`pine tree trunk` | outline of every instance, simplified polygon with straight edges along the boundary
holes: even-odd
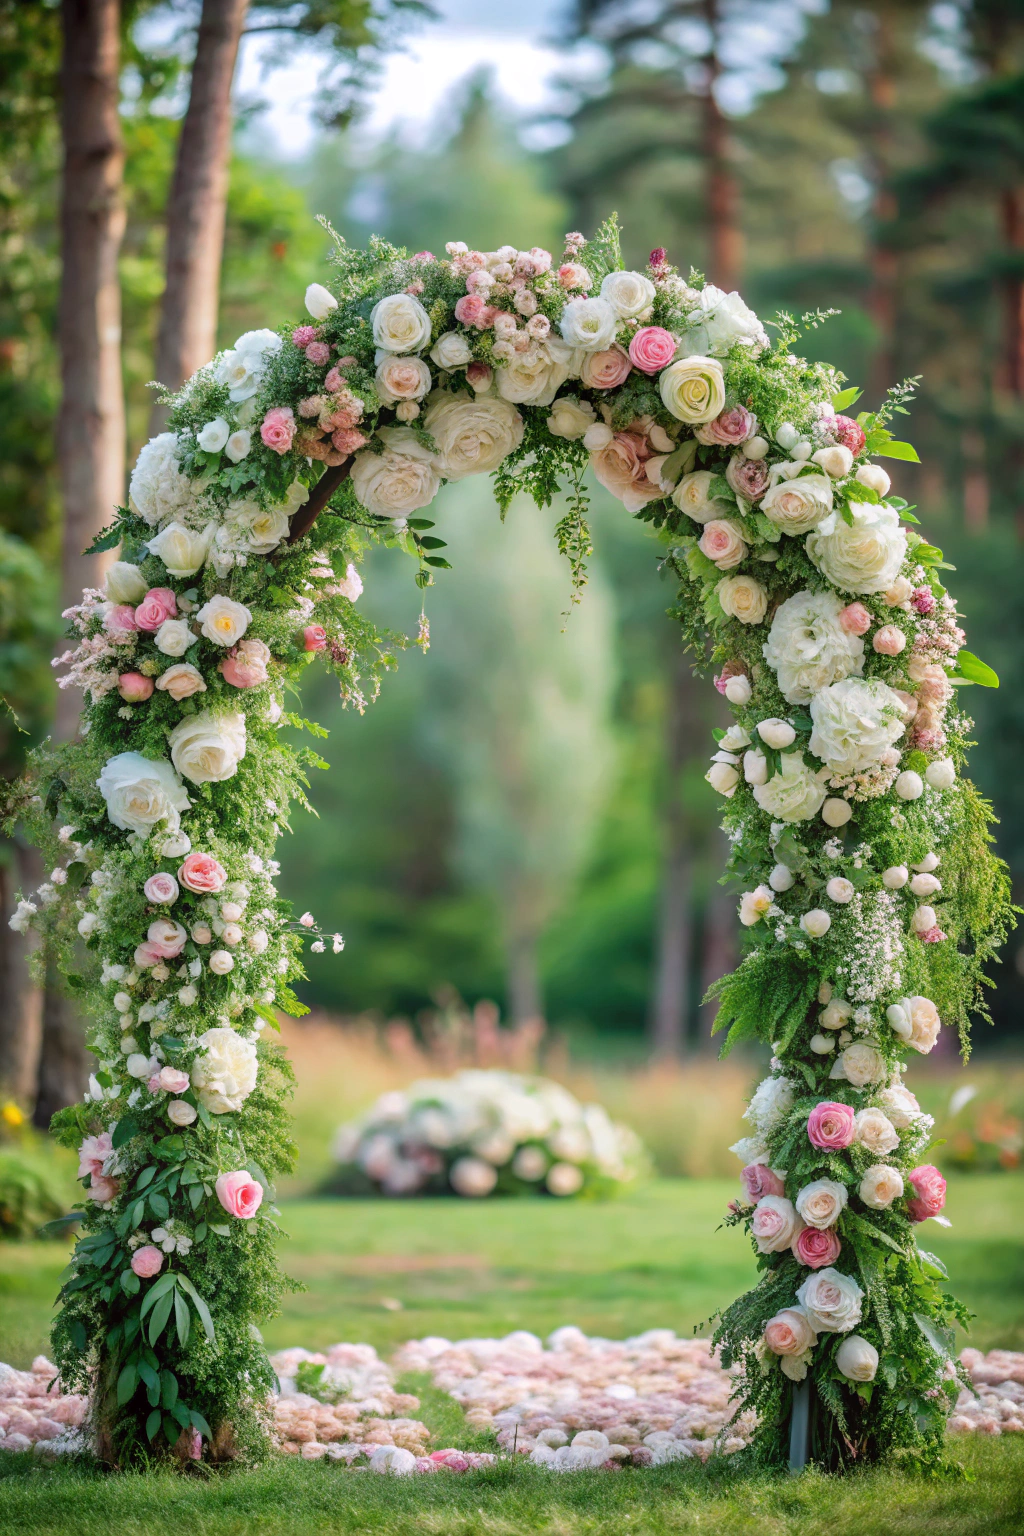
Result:
[[[90,1069],[90,1057],[85,1045],[83,1021],[78,1007],[61,989],[61,977],[51,961],[47,966],[42,1015],[42,1036],[38,1085],[33,1121],[38,1128],[47,1130],[53,1113],[83,1098]]]
[[[703,123],[703,156],[705,168],[705,208],[708,230],[708,276],[713,283],[729,293],[738,287],[742,250],[742,236],[738,221],[739,193],[731,158],[728,126],[715,98],[715,86],[720,72],[718,0],[704,0],[704,15],[712,40],[706,60],[706,80],[702,101]]]
[[[162,302],[155,375],[165,387],[176,391],[193,372],[210,361],[215,353],[220,271],[225,225],[231,138],[231,88],[248,0],[204,0],[192,73],[188,108],[182,125],[167,213],[166,286]],[[154,406],[150,430],[160,432],[166,419],[165,407]]]
[[[521,935],[510,938],[507,948],[507,985],[508,1003],[511,1022],[516,1024],[543,1019],[543,1005],[539,969],[537,940],[535,935]]]
[[[1008,256],[1016,260],[1018,270],[1011,270],[1006,278],[1005,365],[1006,386],[1011,395],[1019,400],[1024,394],[1024,279],[1019,264],[1024,255],[1024,187],[1005,188],[1000,199],[1002,229]]]
[[[701,953],[701,996],[716,981],[734,969],[738,962],[736,896],[715,882],[711,888],[703,915]],[[718,1009],[718,1002],[702,1003],[700,1010],[698,1048],[705,1051],[711,1049],[712,1028]],[[724,838],[720,836],[714,840],[712,855],[714,867],[719,869],[725,860]]]
[[[41,1040],[42,992],[29,970],[31,958],[38,945],[38,935],[33,929],[23,935],[9,929],[9,919],[14,909],[16,892],[33,890],[42,879],[43,869],[39,852],[13,840],[5,841],[6,858],[0,859],[0,1041],[0,1092],[12,1096],[19,1106],[31,1106],[34,1101]]]
[[[869,149],[875,190],[872,208],[872,235],[870,253],[871,282],[868,304],[877,335],[873,385],[876,394],[882,396],[894,381],[896,371],[895,342],[898,263],[896,252],[889,243],[887,227],[897,215],[897,202],[889,184],[893,168],[892,118],[897,102],[897,92],[893,69],[893,21],[884,4],[872,7],[875,17],[875,59],[867,81],[873,112]]]

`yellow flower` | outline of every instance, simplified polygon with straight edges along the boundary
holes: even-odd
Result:
[[[0,1118],[6,1126],[12,1129],[20,1129],[25,1123],[26,1117],[16,1104],[12,1101],[7,1101],[0,1109]]]

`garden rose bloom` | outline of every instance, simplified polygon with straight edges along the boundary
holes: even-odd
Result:
[[[438,464],[445,479],[454,480],[495,470],[522,441],[524,426],[523,418],[511,402],[500,398],[466,398],[464,394],[455,395],[437,391],[431,398],[424,417],[424,426],[436,442]]]
[[[136,565],[123,561],[118,561],[113,563],[107,572],[104,583],[104,591],[107,598],[112,604],[130,606],[133,613],[135,606],[142,600],[147,590],[147,583]]]
[[[762,1198],[755,1208],[751,1224],[751,1231],[760,1253],[781,1252],[790,1247],[802,1224],[793,1202],[783,1196],[769,1195]]]
[[[710,357],[691,356],[672,363],[660,374],[659,387],[665,408],[677,419],[692,425],[708,422],[719,415],[725,404],[725,388],[721,363]]]
[[[309,652],[321,652],[327,647],[327,633],[323,626],[317,624],[313,624],[306,627],[302,633],[303,648]]]
[[[907,1212],[911,1221],[917,1223],[938,1215],[944,1207],[946,1196],[946,1181],[937,1168],[932,1165],[922,1165],[910,1171],[909,1181],[915,1191],[915,1197],[908,1202]]]
[[[240,688],[257,687],[268,680],[267,665],[272,654],[264,642],[254,639],[243,641],[219,663],[218,669],[228,684]]]
[[[173,959],[180,953],[188,937],[187,931],[182,925],[167,918],[158,918],[149,925],[146,942],[150,950],[162,959]]]
[[[859,1335],[850,1335],[841,1344],[835,1355],[835,1364],[839,1371],[849,1380],[857,1382],[867,1382],[873,1380],[877,1372],[879,1361],[878,1351],[869,1341]]]
[[[632,369],[629,354],[616,342],[611,347],[596,353],[589,353],[584,357],[580,372],[581,381],[587,388],[608,390],[616,388],[624,382]]]
[[[695,435],[699,441],[707,445],[734,446],[740,445],[756,433],[757,423],[756,417],[740,404],[723,411],[711,421],[697,427]]]
[[[108,819],[122,830],[135,831],[145,838],[159,822],[165,822],[168,828],[176,831],[180,824],[180,812],[189,808],[191,802],[171,764],[163,760],[154,761],[134,752],[117,754],[105,764],[96,783],[106,803]]]
[[[649,309],[655,297],[655,287],[648,277],[638,272],[630,270],[614,270],[605,276],[601,282],[600,295],[615,311],[618,316],[624,319],[637,318]]]
[[[760,509],[783,533],[794,535],[808,532],[830,514],[833,506],[833,494],[831,482],[826,475],[806,474],[793,479],[783,479],[769,489],[762,499]]]
[[[169,905],[175,901],[179,894],[179,886],[173,875],[161,871],[147,878],[143,888],[143,892],[147,900],[155,904]]]
[[[882,1081],[886,1074],[886,1063],[877,1048],[866,1043],[856,1042],[846,1048],[837,1059],[830,1073],[832,1080],[847,1080],[855,1087],[860,1088]]]
[[[217,1197],[222,1206],[231,1216],[242,1219],[249,1219],[256,1215],[263,1198],[263,1187],[246,1171],[240,1170],[222,1173],[216,1180],[215,1187]]]
[[[178,870],[178,879],[184,887],[196,894],[209,894],[220,890],[226,884],[227,874],[222,865],[210,855],[196,850],[188,855]]]
[[[630,360],[637,369],[650,375],[658,373],[673,361],[677,345],[675,337],[661,326],[646,326],[638,329],[630,340],[628,352]]]
[[[577,440],[583,437],[596,420],[594,408],[590,403],[571,396],[562,396],[553,403],[551,414],[547,419],[547,427],[551,435],[569,440]]]
[[[432,381],[429,366],[419,357],[397,357],[389,356],[381,359],[375,374],[375,386],[380,399],[384,405],[393,405],[401,401],[421,400],[430,390]]]
[[[164,1091],[179,1094],[185,1091],[189,1086],[189,1076],[187,1072],[172,1066],[164,1065],[156,1076],[159,1088]]]
[[[767,490],[770,482],[770,470],[764,459],[753,459],[740,452],[733,456],[726,469],[725,478],[734,492],[752,503],[759,501]]]
[[[227,647],[235,645],[244,635],[252,619],[251,611],[244,605],[226,596],[218,594],[206,602],[197,612],[196,617],[204,636],[213,643]]]
[[[914,1094],[902,1085],[882,1089],[877,1096],[888,1117],[897,1129],[908,1129],[921,1113],[920,1106]]]
[[[858,1112],[855,1120],[856,1140],[875,1156],[884,1156],[893,1151],[899,1146],[899,1136],[892,1122],[880,1108],[866,1108]]]
[[[741,535],[741,528],[735,522],[719,519],[713,519],[705,523],[699,545],[701,552],[715,563],[720,570],[728,570],[739,564],[746,556],[748,552],[747,546]]]
[[[148,550],[162,560],[171,576],[184,578],[195,574],[207,560],[215,531],[215,526],[211,523],[200,533],[179,523],[175,522],[165,526],[158,535],[147,543]]]
[[[652,500],[660,499],[663,493],[647,479],[645,469],[647,454],[645,440],[635,433],[617,432],[606,446],[591,453],[590,462],[598,481],[621,501],[629,512],[635,512]]]
[[[169,742],[172,763],[184,777],[197,784],[222,781],[233,776],[246,752],[245,716],[238,712],[215,714],[210,710],[187,717],[170,733]]]
[[[191,1081],[204,1107],[213,1115],[237,1111],[255,1087],[258,1069],[256,1047],[251,1041],[243,1038],[230,1028],[216,1027],[205,1032],[197,1042],[203,1053],[192,1065]]]
[[[849,1332],[861,1320],[863,1291],[856,1281],[829,1266],[808,1277],[797,1291],[797,1299],[805,1309],[809,1323],[817,1332]]]
[[[766,1196],[771,1195],[779,1196],[784,1195],[784,1182],[775,1171],[762,1164],[750,1164],[743,1168],[740,1177],[745,1193],[751,1203],[756,1204]]]
[[[436,457],[420,443],[410,428],[383,428],[376,434],[386,447],[381,455],[365,450],[354,457],[351,475],[353,489],[360,504],[372,513],[393,518],[406,516],[429,503],[440,488],[441,476]]]
[[[900,1198],[904,1192],[904,1182],[899,1170],[887,1164],[878,1164],[867,1169],[862,1177],[858,1192],[863,1203],[871,1209],[888,1209],[896,1199]]]
[[[853,518],[852,526],[834,511],[808,535],[805,546],[808,558],[837,589],[857,595],[884,594],[898,575],[907,551],[906,532],[900,527],[898,511],[884,503],[872,504],[850,502],[847,509]]]
[[[812,455],[812,461],[822,467],[831,478],[838,479],[845,478],[852,470],[853,457],[847,448],[841,445],[830,445],[819,450]]]
[[[79,1148],[79,1165],[78,1178],[102,1176],[104,1162],[113,1153],[111,1133],[102,1131],[99,1135],[85,1137]]]
[[[852,1107],[833,1101],[825,1101],[815,1105],[808,1118],[807,1127],[808,1137],[812,1145],[821,1149],[838,1150],[849,1146],[855,1138],[855,1115]]]
[[[373,338],[376,347],[389,352],[402,354],[420,351],[430,343],[432,327],[429,315],[416,297],[402,293],[385,297],[372,308],[370,316]]]
[[[183,1127],[193,1123],[197,1117],[197,1110],[186,1101],[177,1099],[167,1104],[166,1109],[168,1119],[176,1126]]]
[[[845,1185],[830,1179],[819,1179],[803,1187],[797,1195],[795,1204],[798,1214],[807,1225],[823,1229],[833,1226],[847,1203],[848,1193]]]
[[[135,621],[137,629],[155,633],[167,619],[175,617],[177,613],[176,597],[172,589],[164,588],[154,588],[149,590],[135,610]]]
[[[160,1249],[150,1243],[135,1250],[131,1259],[131,1269],[139,1278],[144,1279],[152,1278],[163,1268],[164,1256]]]
[[[872,616],[865,606],[859,602],[853,602],[842,609],[838,616],[839,623],[844,630],[854,636],[861,636],[870,628],[872,621]]]
[[[125,701],[130,703],[143,702],[151,696],[154,690],[154,684],[153,679],[137,672],[132,671],[120,674],[118,682],[118,693]]]
[[[290,451],[297,425],[291,407],[273,407],[266,412],[260,431],[261,438],[265,446],[282,455]],[[327,356],[318,361],[326,362]],[[308,346],[305,353],[309,356]]]
[[[872,640],[873,649],[876,653],[895,657],[905,649],[907,643],[906,636],[900,628],[894,625],[885,625],[877,631]]]
[[[817,1343],[817,1336],[804,1307],[790,1307],[782,1310],[765,1324],[764,1339],[768,1348],[773,1354],[781,1356],[801,1355]]]
[[[764,811],[775,819],[792,822],[808,820],[817,814],[825,800],[825,789],[815,774],[805,763],[800,752],[790,752],[781,754],[780,769],[762,786],[755,786],[753,792],[755,800]]]
[[[715,589],[723,610],[727,616],[746,624],[761,624],[767,612],[767,592],[763,585],[752,576],[724,577]]]
[[[103,623],[105,631],[114,638],[121,636],[127,637],[133,634],[139,629],[135,619],[135,610],[131,605],[119,604],[113,606],[104,613]]]
[[[813,1269],[819,1269],[833,1264],[838,1260],[841,1250],[841,1241],[834,1228],[820,1229],[813,1226],[806,1226],[797,1235],[792,1245],[792,1251],[799,1262]]]
[[[173,657],[182,656],[199,638],[193,633],[188,622],[183,619],[168,619],[160,627],[155,636],[154,642],[158,651],[165,655]]]

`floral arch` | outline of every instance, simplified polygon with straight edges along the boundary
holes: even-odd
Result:
[[[722,799],[748,945],[738,970],[718,984],[718,1028],[772,1046],[771,1070],[749,1103],[750,1135],[737,1145],[743,1191],[728,1219],[747,1227],[759,1257],[760,1282],[721,1315],[717,1337],[759,1419],[758,1456],[784,1462],[793,1422],[810,1422],[813,1455],[831,1467],[900,1450],[935,1460],[957,1387],[951,1327],[966,1316],[918,1235],[943,1206],[944,1180],[926,1160],[931,1124],[902,1078],[909,1060],[982,1012],[982,969],[1011,922],[1006,873],[989,851],[988,809],[961,773],[969,730],[956,685],[996,680],[964,646],[942,561],[877,460],[918,457],[890,431],[911,390],[899,386],[878,410],[850,417],[857,395],[829,365],[804,363],[794,350],[801,327],[782,315],[773,341],[739,296],[678,275],[658,249],[644,273],[623,270],[614,221],[589,242],[570,234],[561,264],[541,249],[406,254],[378,241],[357,252],[336,238],[333,283],[308,288],[302,325],[246,333],[172,398],[168,430],[144,446],[132,476],[130,502],[94,548],[122,547],[103,584],[67,613],[78,635],[61,682],[86,692],[82,738],[38,758],[28,804],[54,872],[14,919],[45,925],[91,1011],[97,1067],[86,1102],[57,1114],[56,1135],[79,1150],[87,1213],[63,1286],[53,1342],[65,1383],[93,1390],[100,1450],[123,1465],[144,1450],[210,1454],[266,1448],[262,1403],[273,1379],[257,1326],[279,1296],[272,1180],[290,1165],[287,1062],[267,1037],[278,1008],[293,1012],[304,939],[325,947],[308,913],[294,921],[275,891],[274,847],[316,754],[284,743],[279,726],[308,726],[286,703],[317,658],[338,674],[343,698],[361,710],[391,658],[389,644],[357,609],[359,557],[374,539],[412,555],[421,587],[447,562],[426,510],[443,481],[491,471],[501,507],[522,487],[544,506],[565,482],[569,504],[555,531],[580,587],[589,550],[583,475],[588,466],[631,513],[659,529],[680,589],[673,616],[735,711],[706,775]]]

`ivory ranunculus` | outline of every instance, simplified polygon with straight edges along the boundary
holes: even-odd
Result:
[[[846,1080],[859,1089],[882,1081],[886,1072],[885,1060],[877,1048],[865,1042],[855,1042],[847,1047],[837,1059],[829,1075],[834,1080]]]
[[[818,1332],[847,1332],[853,1329],[861,1319],[863,1292],[855,1280],[830,1267],[815,1272],[804,1281],[797,1293],[798,1302],[804,1307],[811,1326]]]
[[[440,489],[441,479],[440,467],[434,454],[422,445],[410,428],[383,428],[376,434],[386,446],[380,455],[368,449],[355,454],[351,475],[353,489],[360,504],[373,514],[393,518],[404,517],[429,504]]]
[[[934,1048],[941,1028],[941,1021],[934,1002],[925,996],[915,995],[901,999],[899,1004],[907,1021],[905,1027],[897,1030],[912,1048],[923,1054],[928,1054]]]
[[[843,603],[833,592],[801,591],[782,603],[774,615],[763,653],[765,660],[775,670],[780,691],[789,703],[807,703],[822,689],[851,675],[861,675],[864,663],[864,642],[859,636],[849,633],[839,621]]]
[[[755,1208],[751,1221],[751,1232],[760,1253],[782,1252],[790,1247],[802,1224],[793,1203],[783,1195],[767,1195],[760,1200]]]
[[[693,471],[681,479],[672,494],[672,500],[677,507],[698,523],[704,523],[727,514],[730,509],[730,503],[711,496],[711,487],[716,477],[709,471]]]
[[[206,690],[206,684],[199,670],[190,663],[178,663],[168,668],[155,679],[155,688],[166,692],[177,702]]]
[[[169,829],[176,830],[180,824],[180,813],[188,809],[191,803],[187,793],[170,763],[163,760],[151,760],[136,752],[121,753],[108,760],[96,782],[106,804],[108,819],[119,828],[136,832],[146,838],[157,824],[164,822]]]
[[[891,486],[891,480],[888,474],[881,466],[870,463],[864,463],[859,466],[856,473],[856,478],[860,483],[873,490],[881,497],[886,496]]]
[[[524,430],[523,419],[513,405],[504,399],[481,396],[471,397],[436,392],[429,403],[424,418],[424,427],[437,444],[437,457],[443,476],[449,480],[458,480],[474,474],[492,472],[521,443]]]
[[[776,717],[772,717],[759,722],[756,728],[758,734],[766,745],[777,750],[783,750],[793,744],[796,734],[793,726],[787,721]]]
[[[194,783],[220,782],[233,776],[246,752],[245,715],[237,711],[219,713],[204,711],[182,720],[170,734],[169,745],[172,763],[182,776]]]
[[[845,905],[851,902],[856,893],[856,889],[853,883],[844,877],[834,877],[826,883],[826,895],[829,900],[841,905]]]
[[[592,352],[602,351],[611,345],[621,322],[618,312],[603,296],[574,298],[565,306],[559,324],[561,336],[570,347]]]
[[[899,1137],[894,1125],[881,1108],[869,1107],[858,1111],[855,1120],[855,1128],[856,1140],[874,1156],[884,1156],[895,1150],[899,1145]]]
[[[816,775],[805,763],[801,753],[782,753],[780,761],[780,769],[762,786],[754,787],[753,796],[760,808],[775,819],[790,822],[805,821],[816,815],[825,799],[825,789]]]
[[[570,350],[552,338],[548,341],[536,341],[525,351],[516,353],[497,369],[495,377],[497,392],[504,399],[515,404],[551,405],[559,389],[569,376]]]
[[[256,1047],[251,1041],[244,1039],[230,1028],[218,1027],[206,1031],[197,1042],[201,1053],[192,1066],[191,1081],[202,1105],[210,1114],[222,1114],[237,1111],[252,1092],[256,1084],[258,1068]]]
[[[199,533],[177,522],[171,522],[164,526],[159,534],[147,542],[147,550],[161,560],[171,575],[180,578],[191,576],[199,570],[207,559],[215,530],[211,522]]]
[[[847,1204],[848,1195],[846,1186],[836,1180],[820,1179],[807,1184],[798,1192],[795,1203],[796,1211],[806,1224],[823,1230],[832,1227]]]
[[[547,422],[548,431],[553,436],[569,440],[576,440],[583,437],[596,420],[595,408],[587,401],[582,401],[572,396],[563,396],[555,400]]]
[[[707,422],[718,416],[724,407],[726,398],[722,365],[711,357],[691,356],[672,362],[659,376],[659,390],[666,409],[677,419],[691,425]]]
[[[599,296],[608,303],[621,319],[640,318],[654,301],[656,291],[653,283],[644,275],[635,271],[611,271],[603,278]]]
[[[713,762],[708,772],[705,776],[708,783],[718,792],[730,798],[740,782],[740,771],[736,765],[725,762]]]
[[[111,565],[106,574],[104,588],[107,598],[114,604],[128,605],[133,607],[141,601],[148,589],[148,585],[137,565],[124,561],[118,561]]]
[[[806,539],[806,552],[812,562],[832,584],[843,591],[863,596],[885,592],[899,574],[907,549],[906,533],[900,526],[898,512],[884,503],[872,504],[850,502],[847,507],[853,519],[852,526],[836,512],[831,513]]]
[[[803,914],[800,918],[799,927],[811,938],[823,937],[828,931],[831,926],[832,919],[828,912],[820,908],[814,908]]]
[[[244,605],[222,594],[215,594],[195,614],[203,635],[214,644],[226,647],[234,646],[244,635],[252,618],[251,611]]]
[[[197,1119],[197,1110],[185,1100],[174,1100],[166,1105],[167,1118],[176,1126],[183,1127],[191,1124]]]
[[[785,533],[792,535],[806,533],[820,524],[832,511],[833,493],[831,481],[826,475],[810,473],[791,479],[782,479],[765,493],[760,502],[760,510],[768,519]]]
[[[904,1182],[900,1171],[888,1164],[878,1164],[868,1168],[863,1174],[858,1191],[861,1201],[871,1209],[888,1209],[894,1201],[904,1194]]]
[[[877,765],[888,748],[903,735],[905,727],[899,700],[893,691],[880,680],[849,677],[820,690],[810,701],[810,714],[814,724],[809,743],[810,751],[827,763],[832,771],[851,774],[865,771]]]
[[[840,1345],[835,1356],[835,1364],[840,1373],[849,1380],[857,1382],[869,1382],[874,1379],[878,1369],[879,1357],[877,1349],[866,1339],[859,1335],[849,1335]]]
[[[847,800],[836,797],[831,797],[826,799],[822,807],[822,819],[831,827],[838,828],[845,825],[851,820],[853,812],[850,804]]]
[[[382,298],[370,311],[370,320],[375,346],[390,353],[404,354],[422,351],[430,342],[432,329],[430,318],[423,306],[414,295],[399,293]]]
[[[752,576],[740,575],[722,578],[715,589],[723,610],[727,616],[749,625],[761,624],[767,612],[767,592],[763,585]]]

